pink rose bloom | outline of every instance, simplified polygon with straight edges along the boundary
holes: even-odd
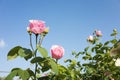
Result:
[[[88,36],[87,40],[91,42],[94,40],[93,36],[91,35],[89,36]]]
[[[53,45],[50,51],[51,51],[52,57],[53,58],[58,59],[62,58],[62,57],[64,54],[64,48],[62,47],[57,45]]]
[[[30,24],[29,23],[30,31],[35,34],[40,34],[45,30],[46,26],[45,27],[45,22],[40,20],[29,20]]]
[[[102,34],[100,30],[97,30],[95,31],[96,35],[97,36],[99,37],[102,36]]]

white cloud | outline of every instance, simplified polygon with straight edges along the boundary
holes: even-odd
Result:
[[[5,46],[5,41],[4,40],[0,40],[0,48],[6,47]]]

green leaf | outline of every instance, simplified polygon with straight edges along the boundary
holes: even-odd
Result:
[[[48,61],[43,62],[45,63],[40,63],[38,64],[42,67],[41,70],[43,72],[48,71],[51,67],[51,66]]]
[[[18,52],[20,48],[21,50],[21,46],[17,46],[13,48],[8,52],[7,59],[10,60],[14,59],[18,56]]]
[[[105,54],[99,54],[100,56],[104,58]]]
[[[18,70],[18,74],[21,78],[23,80],[28,80],[28,79],[30,76],[28,72],[29,71],[23,70]]]
[[[30,75],[31,76],[35,77],[35,75],[33,71],[29,69],[31,68],[28,68],[27,70],[27,71]]]
[[[48,55],[48,53],[46,49],[38,46],[37,47],[38,50],[45,59]]]
[[[20,68],[15,68],[13,69],[12,69],[10,73],[5,79],[6,80],[13,80],[14,77],[18,75],[18,70],[20,70]]]
[[[17,75],[17,71],[13,71],[4,79],[7,80],[13,80],[13,78]]]
[[[37,57],[35,59],[34,57],[31,61],[31,63],[41,62],[45,60],[45,58]]]
[[[76,55],[76,52],[74,51],[72,51],[72,55]]]
[[[25,59],[26,60],[30,59],[32,57],[32,53],[31,53],[24,57]]]
[[[93,73],[95,69],[94,68],[90,68],[89,66],[88,71],[88,73],[91,74]]]
[[[85,48],[84,51],[88,51],[89,47],[89,46]]]
[[[81,58],[85,60],[90,60],[92,58],[91,55],[86,55]]]
[[[50,59],[49,63],[51,66],[52,71],[55,72],[58,76],[58,67],[56,63],[51,59]]]
[[[109,41],[108,41],[103,44],[106,45],[107,45],[111,42]]]
[[[68,69],[63,66],[59,65],[58,64],[59,74],[63,74],[67,73],[68,70],[66,70]]]
[[[30,76],[29,72],[27,70],[23,70],[19,68],[16,68],[12,69],[11,73],[7,76],[5,80],[14,80],[12,79],[16,76],[18,76],[23,80],[28,80]]]
[[[115,36],[119,33],[115,32],[114,32],[110,35],[113,36]]]
[[[27,60],[31,58],[32,56],[32,51],[30,49],[22,48],[21,46],[17,46],[13,48],[8,52],[7,59],[10,60],[17,58],[19,56],[23,57]]]
[[[95,47],[91,48],[91,51],[94,52],[95,51]]]
[[[22,70],[19,68],[13,68],[11,71],[11,72],[13,71]]]
[[[116,44],[118,42],[116,41],[118,40],[115,39],[111,40],[112,45],[113,44]]]
[[[20,48],[18,52],[19,56],[23,57],[27,60],[32,57],[32,51],[29,49],[24,48]]]
[[[78,52],[75,56],[75,58],[78,58],[80,54],[81,55],[82,55],[86,52]]]

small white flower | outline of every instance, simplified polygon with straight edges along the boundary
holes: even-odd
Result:
[[[120,58],[118,58],[115,63],[115,66],[120,66]]]
[[[90,35],[89,37],[88,35],[87,41],[88,41],[92,42],[94,39],[92,35]]]

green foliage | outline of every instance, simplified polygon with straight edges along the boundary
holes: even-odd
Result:
[[[13,48],[8,52],[7,59],[10,60],[17,58],[19,56],[25,58],[27,60],[31,58],[32,56],[32,51],[30,49],[22,48],[21,46],[17,46]]]
[[[36,63],[44,61],[46,59],[41,57],[35,57],[37,58],[33,58],[31,61],[31,63],[35,63],[38,62]]]
[[[37,46],[38,51],[40,52],[42,56],[46,58],[48,55],[48,53],[46,49],[39,46]]]
[[[5,79],[6,80],[14,80],[12,79],[16,76],[19,76],[22,80],[26,80],[30,78],[30,76],[31,72],[30,74],[27,70],[23,70],[19,68],[14,68],[11,72]]]
[[[21,47],[19,46],[17,46],[13,48],[8,52],[7,59],[10,60],[14,59],[19,55],[18,52]]]
[[[14,68],[6,78],[5,80],[13,80],[14,77],[17,76],[23,80],[30,80],[28,79],[37,80],[35,79],[42,80],[110,80],[114,79],[115,80],[119,80],[120,78],[120,66],[116,66],[116,61],[119,57],[120,59],[120,42],[117,38],[117,35],[120,33],[115,29],[114,29],[112,34],[110,35],[114,38],[111,40],[110,40],[102,42],[100,40],[101,37],[100,36],[96,36],[95,33],[93,34],[94,38],[93,42],[90,42],[90,45],[84,48],[84,50],[82,51],[77,52],[75,51],[72,52],[72,56],[75,58],[70,59],[66,59],[64,62],[68,65],[62,65],[57,63],[58,60],[52,59],[52,58],[48,56],[48,53],[46,49],[37,44],[36,47],[36,49],[32,49],[32,50],[18,46],[15,47],[10,50],[7,56],[8,60],[11,60],[16,58],[19,56],[25,58],[25,60],[26,60],[30,59],[30,63],[33,64],[37,65],[34,71],[29,68],[25,70],[23,70],[19,68]],[[44,76],[41,75],[45,73],[47,74]],[[38,51],[39,55],[36,55]],[[42,42],[41,40],[40,42]],[[117,55],[114,55],[115,54]]]
[[[58,75],[58,67],[56,63],[54,63],[56,62],[51,59],[49,59],[49,63],[53,72],[55,72],[56,75]]]

